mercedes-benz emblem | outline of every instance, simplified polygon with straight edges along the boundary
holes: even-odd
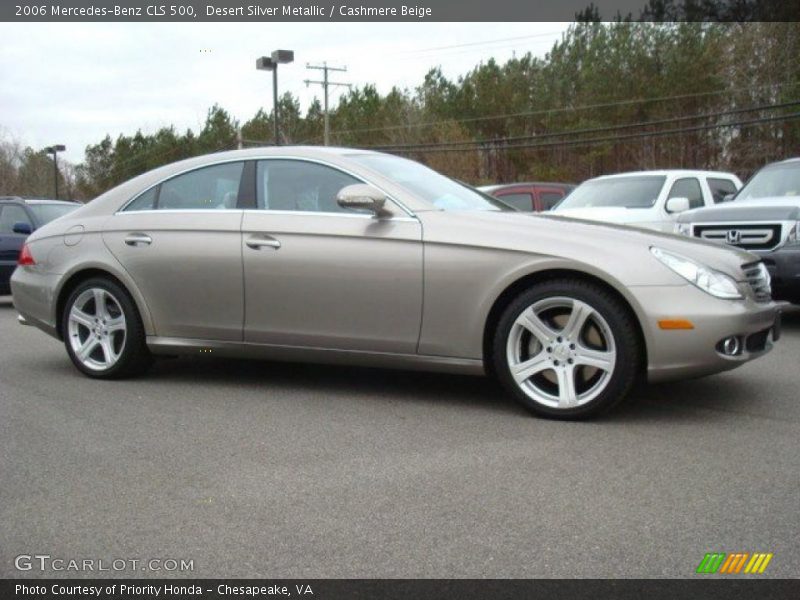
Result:
[[[726,242],[729,244],[739,244],[741,241],[741,231],[737,230],[728,230],[726,233]]]

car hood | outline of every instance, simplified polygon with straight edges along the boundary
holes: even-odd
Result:
[[[528,253],[562,259],[571,264],[582,264],[588,272],[602,271],[611,275],[626,285],[663,285],[686,283],[684,280],[662,265],[650,252],[650,247],[654,246],[688,257],[729,275],[740,281],[744,279],[741,265],[760,260],[756,255],[736,248],[692,238],[627,226],[564,217],[553,213],[533,213],[496,211],[433,211],[419,214],[423,222],[425,243],[446,243]]]
[[[732,221],[800,220],[800,197],[779,197],[738,200],[712,207],[702,208],[685,212],[678,217],[678,222],[685,223]]]
[[[586,207],[582,208],[572,208],[556,209],[551,213],[566,217],[613,223],[637,223],[651,221],[653,220],[653,214],[647,209],[634,209],[623,207]]]

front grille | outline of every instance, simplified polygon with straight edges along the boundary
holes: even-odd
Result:
[[[728,224],[694,225],[694,235],[706,240],[724,243],[752,250],[770,250],[776,247],[781,241],[781,224]]]
[[[742,266],[743,273],[747,282],[750,287],[757,302],[767,302],[771,300],[771,284],[769,272],[763,262],[759,261],[754,263],[749,263]]]

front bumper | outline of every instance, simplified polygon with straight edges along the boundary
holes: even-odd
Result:
[[[770,274],[772,281],[773,299],[782,300],[800,304],[800,247],[796,246],[790,247],[783,247],[771,252],[754,252],[762,259]]]
[[[770,351],[778,336],[780,320],[779,308],[774,302],[758,303],[751,299],[737,300],[723,300],[711,296],[691,285],[681,286],[652,286],[631,288],[643,309],[640,318],[647,347],[649,381],[662,381],[707,375],[735,368]],[[693,325],[693,329],[663,330],[658,324],[660,320],[688,319]],[[740,352],[734,356],[725,355],[719,343],[732,336],[738,337],[741,342]]]

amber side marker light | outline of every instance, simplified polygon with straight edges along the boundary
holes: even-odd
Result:
[[[18,266],[32,266],[36,264],[28,244],[24,244],[20,252],[18,259]]]
[[[684,319],[665,319],[657,321],[661,330],[689,330],[694,329],[694,325],[691,321]]]

